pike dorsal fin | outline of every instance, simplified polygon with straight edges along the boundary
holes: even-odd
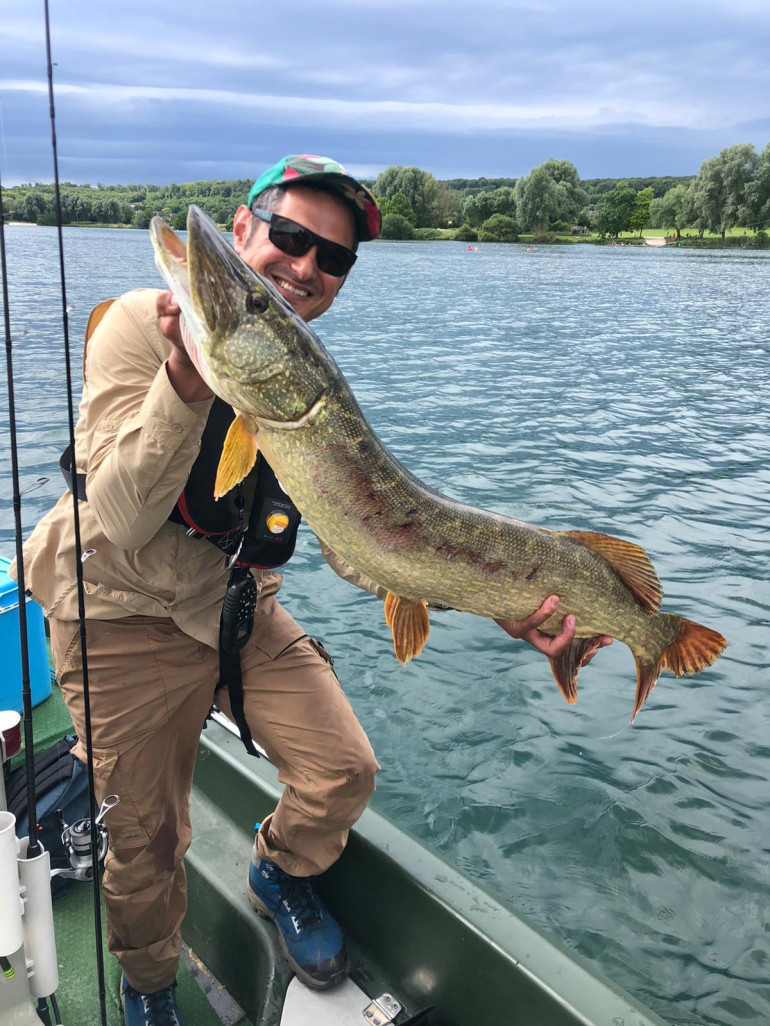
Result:
[[[603,557],[618,573],[626,586],[636,598],[644,609],[650,612],[656,612],[660,609],[662,594],[662,587],[655,571],[644,549],[637,545],[602,533],[575,530],[565,532],[566,535],[590,548]]]

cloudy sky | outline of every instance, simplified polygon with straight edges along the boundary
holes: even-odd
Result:
[[[441,177],[518,176],[549,157],[572,159],[582,178],[690,174],[724,146],[747,141],[762,149],[770,139],[770,2],[766,0],[650,0],[641,6],[606,0],[287,0],[271,4],[242,0],[50,0],[60,177],[77,182],[141,183],[253,177],[287,151],[330,154],[360,176],[372,177],[390,164],[416,165]],[[2,0],[0,19],[0,170],[4,184],[52,180],[42,0]]]

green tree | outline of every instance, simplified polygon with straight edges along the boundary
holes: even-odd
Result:
[[[582,186],[576,167],[568,160],[549,159],[541,166],[557,185],[561,194],[561,208],[559,212],[559,217],[568,222],[573,222],[587,201],[587,195]]]
[[[23,220],[30,221],[37,224],[39,215],[44,214],[48,206],[44,197],[37,192],[31,192],[26,196],[21,207],[21,216]]]
[[[404,195],[415,215],[415,222],[418,227],[434,227],[437,219],[436,207],[438,195],[438,185],[433,175],[414,166],[410,167],[395,165],[387,168],[378,176],[374,184],[374,194],[389,199],[399,193]]]
[[[396,193],[392,197],[384,199],[380,201],[381,212],[383,217],[389,214],[396,214],[402,216],[413,225],[415,224],[415,213],[406,197],[403,193]]]
[[[639,237],[641,237],[643,229],[650,223],[650,205],[653,199],[653,189],[650,187],[646,187],[636,194],[636,202],[630,218],[629,225],[631,230],[639,230]]]
[[[489,242],[514,242],[518,241],[519,227],[512,218],[500,213],[496,213],[482,223],[478,241]]]
[[[494,192],[480,192],[466,197],[462,205],[462,222],[478,227],[496,212]]]
[[[478,233],[476,229],[468,223],[464,223],[454,232],[454,239],[459,241],[474,242],[478,240]]]
[[[453,224],[457,224],[460,218],[461,202],[460,194],[455,190],[450,188],[446,182],[438,182],[436,194],[436,223],[443,227],[449,227]]]
[[[575,167],[570,161],[549,159],[525,177],[518,180],[514,190],[516,218],[520,224],[531,228],[535,239],[541,240],[545,235],[551,222],[558,219],[572,223],[585,204],[587,198]]]
[[[531,229],[536,240],[542,240],[545,236],[550,222],[558,218],[561,212],[562,194],[557,184],[542,166],[532,170],[529,175],[518,180],[515,189],[515,198],[519,221],[522,225]]]
[[[493,194],[494,200],[494,212],[516,220],[516,208],[514,187],[508,186],[504,186],[495,190]]]
[[[651,208],[651,224],[657,227],[675,229],[677,242],[681,237],[681,230],[694,223],[695,219],[692,190],[690,186],[679,184],[668,190],[662,198],[653,201]]]
[[[758,157],[754,179],[746,186],[746,224],[754,227],[758,231],[770,227],[770,142]]]
[[[151,206],[147,205],[147,206],[137,209],[134,214],[133,221],[133,227],[140,229],[147,229],[153,216],[155,216],[155,211]]]
[[[389,213],[383,217],[380,237],[385,240],[410,240],[414,238],[414,229],[412,225],[406,218],[399,214]]]
[[[637,203],[637,193],[625,181],[621,181],[616,187],[605,194],[602,200],[595,220],[597,231],[602,235],[608,234],[617,238],[620,232],[629,230],[632,216]]]
[[[755,178],[760,159],[752,144],[739,144],[722,149],[718,155],[704,162],[701,166],[693,187],[694,204],[697,217],[709,230],[720,233],[724,240],[726,230],[739,223],[747,215],[747,201],[751,201],[751,192],[748,188]]]
[[[496,212],[515,219],[516,215],[516,207],[514,189],[508,186],[499,188],[493,191],[484,191],[470,194],[463,200],[462,209],[463,222],[476,226],[480,225]]]

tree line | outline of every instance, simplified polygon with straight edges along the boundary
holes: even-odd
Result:
[[[147,229],[153,216],[160,215],[176,229],[185,229],[187,208],[192,202],[199,206],[220,224],[232,223],[232,216],[237,207],[246,201],[252,182],[248,180],[204,181],[181,184],[159,185],[86,185],[64,182],[59,186],[63,224],[108,224]],[[56,224],[55,192],[53,185],[37,183],[4,189],[4,206],[7,219],[49,225]]]
[[[739,225],[752,232],[753,245],[768,245],[767,229],[770,224],[770,143],[759,154],[752,144],[738,144],[727,148],[703,163],[695,177],[581,181],[576,168],[570,161],[549,159],[519,179],[488,180],[493,187],[479,190],[466,180],[440,182],[418,168],[390,167],[372,183],[383,209],[383,236],[393,238],[429,237],[430,227],[456,227],[454,237],[470,241],[513,241],[525,231],[538,242],[555,235],[591,233],[617,238],[622,232],[643,231],[646,227],[669,229],[678,241],[684,228],[694,229],[701,237],[707,230],[724,238],[729,229]]]
[[[721,235],[738,225],[752,232],[753,245],[766,245],[770,213],[770,143],[759,153],[752,144],[734,144],[703,163],[696,176],[581,180],[575,166],[568,160],[549,159],[520,178],[493,178],[440,180],[417,167],[390,166],[368,183],[379,200],[383,215],[383,239],[444,238],[449,228],[453,237],[469,241],[515,241],[524,231],[540,242],[556,236],[596,233],[605,238],[650,227],[669,229],[678,240],[684,229]],[[219,223],[231,228],[234,211],[246,200],[251,183],[248,179],[164,185],[85,186],[65,182],[60,189],[64,224],[106,223],[146,228],[152,216],[161,215],[175,228],[185,228],[187,205],[195,202]],[[7,218],[51,225],[56,220],[53,185],[22,185],[5,190]]]

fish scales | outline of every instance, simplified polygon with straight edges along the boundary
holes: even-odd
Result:
[[[380,443],[349,395],[337,391],[312,424],[295,433],[260,426],[260,447],[273,468],[280,467],[279,479],[318,536],[351,565],[396,594],[490,617],[520,619],[530,614],[549,594],[560,594],[559,611],[541,629],[557,634],[567,612],[577,616],[577,636],[586,637],[607,633],[649,654],[673,639],[671,626],[641,609],[614,569],[600,556],[562,534],[449,500],[416,481]],[[346,420],[355,430],[345,431]]]

